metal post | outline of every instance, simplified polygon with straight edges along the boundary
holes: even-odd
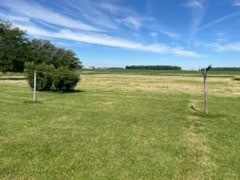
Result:
[[[34,70],[34,83],[33,96],[33,102],[36,102],[36,95],[37,81],[37,72],[38,71]]]

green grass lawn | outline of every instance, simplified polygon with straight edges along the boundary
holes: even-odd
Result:
[[[124,74],[86,74],[82,75],[82,82],[76,87],[81,92],[69,93],[37,92],[37,103],[31,103],[32,92],[25,80],[0,80],[0,178],[21,179],[76,179],[80,178],[95,179],[157,179],[162,178],[191,179],[204,179],[208,178],[219,179],[240,179],[240,98],[239,93],[240,86],[239,81],[234,81],[229,77],[222,78],[212,77],[209,81],[209,115],[203,115],[202,84],[202,77],[184,76],[180,77],[176,75],[167,76]],[[189,107],[194,106],[195,111]]]

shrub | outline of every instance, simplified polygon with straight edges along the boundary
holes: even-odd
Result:
[[[55,70],[56,69],[52,66],[54,65],[49,65],[43,64],[39,65],[35,65],[32,63],[26,63],[25,66],[26,68],[25,73],[29,83],[32,88],[34,87],[34,71],[32,70],[37,70],[37,87],[36,85],[37,91],[48,91],[52,88],[53,78],[52,74]]]
[[[79,75],[79,74],[73,71],[71,71],[65,68],[61,67],[62,68],[57,69],[57,73],[55,74],[59,74],[54,76],[53,85],[55,90],[60,91],[62,91],[67,92],[72,91],[79,81],[80,80]]]
[[[56,69],[53,65],[39,64],[41,65],[35,65],[32,63],[26,63],[25,65],[26,69],[25,70],[25,74],[31,87],[33,88],[34,86],[34,70],[37,70],[37,91],[47,91],[51,90],[68,92],[73,90],[75,86],[76,86],[80,79],[79,74],[74,71],[70,70],[69,69],[64,67],[60,67]]]

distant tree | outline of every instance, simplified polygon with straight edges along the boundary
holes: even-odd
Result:
[[[213,67],[212,66],[211,71],[240,71],[240,67]],[[203,69],[200,70],[203,71]]]
[[[0,71],[7,72],[5,71],[9,71],[22,72],[24,69],[24,64],[28,59],[28,55],[27,55],[29,50],[28,48],[29,43],[27,39],[25,37],[25,32],[16,27],[15,27],[9,22],[7,22],[0,20]]]

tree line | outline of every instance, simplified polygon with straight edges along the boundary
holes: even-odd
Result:
[[[124,68],[129,69],[139,69],[154,70],[181,70],[181,67],[177,66],[161,65],[130,65],[132,66],[127,66]]]
[[[211,67],[211,71],[240,71],[240,67]],[[202,68],[201,70],[203,70]]]
[[[79,80],[79,75],[74,70],[80,69],[82,65],[80,60],[72,50],[68,50],[64,48],[57,47],[49,41],[40,39],[28,39],[26,36],[26,32],[12,25],[12,23],[0,20],[0,71],[5,72],[25,72],[31,86],[32,86],[31,80],[32,76],[32,72],[27,70],[38,70],[38,90],[52,90],[50,89],[66,91],[72,90]],[[54,74],[56,78],[49,78],[49,74]],[[48,75],[44,75],[43,71],[48,73]],[[60,75],[64,71],[65,76]],[[59,76],[56,76],[57,73]]]

